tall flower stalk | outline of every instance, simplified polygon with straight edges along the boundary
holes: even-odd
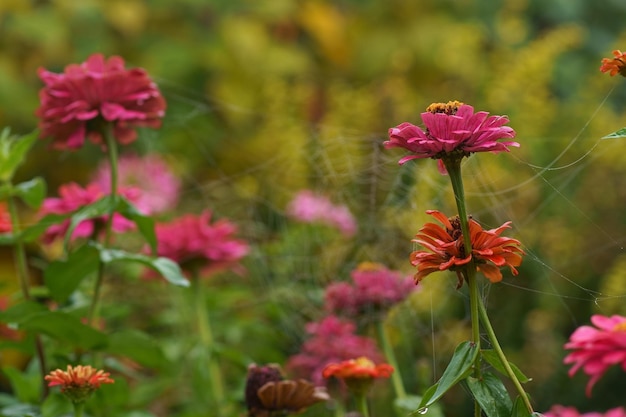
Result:
[[[108,197],[110,202],[110,210],[105,225],[105,234],[103,246],[106,250],[109,247],[111,239],[113,226],[113,222],[117,200],[117,174],[118,152],[117,143],[113,134],[113,126],[107,126],[103,135],[106,141],[107,147],[107,153],[110,166],[110,193]],[[88,316],[88,322],[90,326],[97,320],[101,289],[103,284],[105,271],[105,263],[101,260],[99,260],[96,279],[94,286],[94,294],[92,298]]]
[[[508,118],[504,116],[490,116],[485,112],[475,112],[472,107],[456,101],[445,103],[432,103],[422,115],[425,130],[406,122],[389,130],[389,139],[385,144],[386,148],[399,147],[407,150],[411,153],[400,160],[400,165],[412,159],[430,158],[437,159],[440,173],[449,175],[458,212],[458,217],[446,218],[442,213],[433,210],[428,212],[440,221],[444,227],[428,222],[419,232],[415,241],[427,249],[411,253],[411,263],[419,269],[414,278],[417,284],[429,273],[448,269],[456,272],[459,280],[458,289],[467,281],[469,292],[472,335],[470,349],[465,346],[458,348],[459,356],[453,359],[457,365],[444,373],[443,381],[426,401],[421,409],[434,402],[454,384],[464,378],[465,372],[473,369],[473,379],[468,379],[468,385],[476,386],[476,391],[470,389],[474,394],[475,402],[474,413],[476,417],[481,415],[481,402],[489,402],[495,399],[485,399],[480,386],[483,380],[480,349],[481,323],[507,375],[512,381],[530,415],[534,411],[527,396],[500,346],[479,293],[476,272],[480,271],[492,282],[499,282],[502,278],[500,267],[509,266],[514,275],[518,273],[515,267],[520,265],[523,251],[518,240],[500,236],[509,223],[492,230],[483,230],[479,224],[468,217],[461,168],[462,159],[476,152],[507,152],[510,146],[520,146],[517,142],[500,140],[513,138],[516,132],[506,125]]]

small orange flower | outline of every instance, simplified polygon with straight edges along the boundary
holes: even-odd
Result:
[[[70,398],[73,402],[77,403],[85,401],[95,390],[99,388],[101,384],[107,384],[114,383],[113,379],[109,378],[109,373],[94,368],[90,366],[86,366],[78,365],[74,367],[67,365],[67,371],[58,369],[45,376],[45,380],[49,381],[48,386],[61,386],[61,392]]]
[[[342,379],[369,378],[367,379],[378,378],[389,378],[395,369],[390,365],[385,363],[377,365],[367,357],[358,357],[360,358],[348,360],[338,363],[332,363],[326,366],[323,371],[323,375],[325,378],[329,378],[333,376]]]
[[[410,254],[411,264],[417,267],[418,271],[414,277],[416,284],[432,272],[447,270],[456,271],[459,281],[458,288],[463,284],[463,278],[460,273],[463,266],[469,263],[473,258],[477,269],[488,279],[493,283],[501,281],[503,277],[499,267],[509,266],[515,276],[518,272],[515,267],[520,265],[524,252],[520,247],[521,243],[515,239],[499,236],[512,222],[507,222],[498,228],[485,231],[475,220],[469,219],[469,229],[472,247],[472,253],[466,255],[463,240],[460,221],[458,217],[447,218],[443,213],[435,210],[430,210],[426,212],[441,222],[445,228],[433,223],[426,223],[420,230],[413,241],[424,247],[428,250],[415,251]]]
[[[619,50],[615,50],[612,52],[615,58],[603,58],[601,63],[600,72],[609,72],[610,76],[614,76],[619,73],[626,78],[626,53],[623,53]]]

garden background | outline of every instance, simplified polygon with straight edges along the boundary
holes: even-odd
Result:
[[[454,214],[454,201],[433,160],[396,166],[401,152],[381,148],[389,128],[405,121],[419,125],[419,114],[432,102],[459,100],[491,113],[508,115],[522,147],[490,158],[470,157],[465,165],[469,212],[488,228],[512,219],[514,230],[507,234],[520,240],[527,254],[516,278],[506,272],[502,283],[484,286],[494,326],[506,353],[533,381],[526,386],[539,412],[559,403],[587,411],[622,406],[626,374],[616,367],[597,383],[592,399],[583,395],[587,376],[567,377],[562,346],[574,329],[595,313],[626,315],[625,178],[626,156],[623,139],[600,140],[604,136],[626,125],[626,89],[621,78],[599,73],[600,60],[614,49],[626,48],[626,3],[616,0],[372,1],[114,0],[0,1],[0,125],[24,134],[36,128],[40,66],[57,72],[95,52],[122,56],[128,65],[146,68],[169,103],[162,130],[140,132],[140,140],[129,147],[138,154],[161,153],[184,183],[177,214],[210,210],[239,224],[239,235],[252,244],[243,275],[224,273],[210,279],[208,300],[225,360],[225,370],[233,403],[242,400],[246,363],[286,362],[306,337],[304,325],[323,316],[323,289],[330,281],[345,280],[358,263],[371,260],[410,273],[411,239],[425,221],[428,208]],[[428,276],[409,300],[393,310],[387,321],[409,391],[418,394],[440,376],[456,345],[469,335],[467,301],[451,273]],[[193,337],[182,325],[186,316],[171,299],[171,290],[120,271],[120,278],[111,280],[105,295],[112,327],[131,326],[153,335],[166,354]],[[18,180],[44,175],[50,196],[66,181],[88,182],[103,154],[95,145],[76,153],[50,152],[47,142],[39,142],[20,171]],[[294,225],[285,215],[286,204],[302,189],[314,189],[349,207],[358,220],[358,233],[350,239],[330,229]],[[190,392],[177,392],[155,404],[153,393],[176,380],[157,368],[134,399],[134,407],[150,409],[155,415],[185,395],[193,399],[177,416],[203,416],[202,386],[190,383]],[[1,252],[0,280],[7,295],[18,290],[10,249]],[[472,408],[469,396],[459,388],[442,400],[450,416]],[[28,248],[32,270],[49,254],[33,244]],[[4,351],[1,362],[24,367],[26,358]]]

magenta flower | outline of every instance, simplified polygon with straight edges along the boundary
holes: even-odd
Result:
[[[157,153],[142,157],[131,155],[122,156],[118,162],[118,184],[123,187],[134,187],[141,190],[141,194],[135,204],[142,213],[150,214],[159,213],[173,209],[177,205],[179,198],[181,181],[172,173],[164,160]],[[93,180],[108,194],[111,185],[110,172],[110,167],[108,163],[103,163],[98,169]]]
[[[38,74],[45,85],[39,92],[41,104],[36,113],[40,120],[39,125],[42,138],[52,138],[54,148],[75,150],[82,147],[87,136],[95,144],[101,144],[105,141],[102,135],[102,122],[109,122],[113,124],[113,133],[119,144],[129,144],[137,138],[136,127],[145,127],[158,128],[165,113],[166,103],[156,86],[142,68],[125,69],[123,59],[117,56],[112,56],[107,60],[100,54],[92,54],[85,63],[68,65],[62,74],[52,73],[40,67]]]
[[[390,270],[381,264],[366,262],[360,264],[351,274],[353,285],[343,282],[335,283],[328,286],[325,292],[325,303],[327,311],[335,313],[344,313],[351,316],[361,313],[370,313],[376,310],[385,310],[404,300],[417,288],[412,277],[404,275],[397,271]]]
[[[573,332],[568,343],[563,347],[573,351],[564,358],[564,364],[574,364],[569,371],[570,378],[582,367],[584,373],[591,377],[586,388],[586,395],[591,397],[591,392],[594,385],[612,365],[620,364],[626,372],[626,317],[615,315],[608,317],[600,315],[592,315],[591,322],[597,327],[587,326],[581,326]]]
[[[357,223],[350,211],[345,205],[335,205],[325,196],[318,195],[309,190],[304,190],[299,192],[293,200],[289,204],[287,208],[287,215],[301,222],[308,223],[322,223],[338,229],[344,235],[348,237],[353,236],[357,230]]]
[[[46,198],[43,203],[39,213],[41,217],[50,214],[67,214],[72,213],[85,206],[93,203],[99,200],[107,194],[101,189],[99,185],[92,183],[83,188],[74,182],[63,185],[59,187],[59,198]],[[71,239],[95,237],[93,236],[103,229],[109,216],[101,216],[101,217],[85,220],[78,224],[74,230]],[[66,219],[61,223],[50,226],[44,233],[43,242],[50,243],[56,239],[64,237],[70,225],[70,219]],[[134,229],[135,224],[116,212],[113,217],[112,230],[119,233],[128,231]],[[133,188],[120,188],[118,193],[127,199],[132,202],[136,201],[140,194],[140,190]]]
[[[598,412],[594,412],[580,413],[576,408],[572,407],[567,407],[560,405],[555,405],[547,412],[541,414],[545,417],[626,417],[626,410],[621,407],[611,409],[604,413]]]
[[[362,356],[366,356],[375,362],[381,362],[383,358],[378,349],[374,340],[367,337],[355,335],[356,325],[349,321],[343,321],[335,316],[328,316],[321,321],[307,324],[306,329],[310,336],[303,344],[299,353],[289,358],[287,367],[295,373],[304,378],[309,379],[316,385],[325,387],[326,381],[322,374],[326,365]]]
[[[169,223],[157,224],[155,228],[158,244],[157,251],[159,256],[170,258],[180,264],[182,268],[189,272],[196,269],[205,275],[228,269],[239,272],[243,270],[239,262],[249,252],[249,247],[247,243],[234,237],[238,227],[224,218],[211,224],[212,213],[205,211],[200,216],[189,214],[185,215]]]
[[[396,127],[389,129],[389,140],[384,142],[385,148],[400,147],[408,150],[411,154],[400,159],[399,165],[413,159],[428,158],[438,159],[438,166],[441,173],[445,174],[446,170],[442,159],[449,158],[460,159],[475,152],[488,152],[497,153],[507,151],[509,146],[519,147],[519,143],[510,141],[498,142],[500,139],[515,138],[515,131],[510,127],[504,125],[510,121],[506,116],[494,116],[488,117],[489,113],[483,111],[474,113],[474,107],[455,101],[444,103],[433,103],[421,115],[425,130],[409,123],[403,123]]]

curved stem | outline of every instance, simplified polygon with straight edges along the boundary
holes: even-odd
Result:
[[[109,125],[104,129],[103,136],[105,137],[109,160],[110,167],[111,183],[109,199],[111,199],[111,209],[108,216],[105,227],[105,236],[103,246],[105,249],[109,246],[112,233],[112,227],[117,195],[118,159],[118,154],[117,143],[112,131],[113,126]],[[93,325],[97,318],[98,312],[101,289],[104,278],[105,267],[104,262],[99,261],[96,281],[94,285],[94,293],[88,315],[88,324]]]
[[[208,360],[208,364],[209,376],[211,380],[211,388],[215,403],[218,407],[218,415],[222,414],[221,404],[223,404],[225,397],[224,385],[221,371],[215,356],[215,343],[212,329],[206,307],[203,288],[198,276],[195,273],[192,279],[192,287],[195,297],[194,301],[198,331],[201,343],[203,349],[209,353]]]
[[[519,380],[513,371],[499,343],[488,316],[482,299],[479,305],[480,318],[486,331],[490,341],[500,360],[505,369],[507,374],[512,381],[521,398],[530,414],[533,414],[534,411],[528,397]]]
[[[452,184],[460,222],[463,239],[464,253],[467,256],[472,253],[472,246],[465,200],[463,183],[461,173],[461,158],[443,159]],[[463,272],[463,276],[467,282],[469,290],[470,306],[470,313],[472,332],[472,341],[480,351],[480,333],[479,306],[481,303],[476,276],[476,269],[473,257],[465,267]],[[481,379],[480,354],[474,366],[474,378]],[[480,417],[481,411],[477,402],[475,402],[475,416]]]
[[[23,298],[27,301],[31,299],[30,292],[30,280],[26,258],[26,254],[23,242],[20,235],[21,231],[17,208],[13,197],[9,197],[7,201],[10,217],[12,230],[12,234],[16,237],[14,248],[14,252],[17,274]],[[43,385],[43,398],[47,397],[49,393],[49,388],[44,379],[46,375],[46,364],[44,348],[39,334],[35,334],[35,342],[36,354],[39,362]]]
[[[394,352],[387,334],[383,320],[379,320],[377,324],[381,343],[387,362],[394,368],[394,372],[391,375],[392,382],[397,398],[406,398],[406,392],[402,381],[402,377],[400,371]]]

